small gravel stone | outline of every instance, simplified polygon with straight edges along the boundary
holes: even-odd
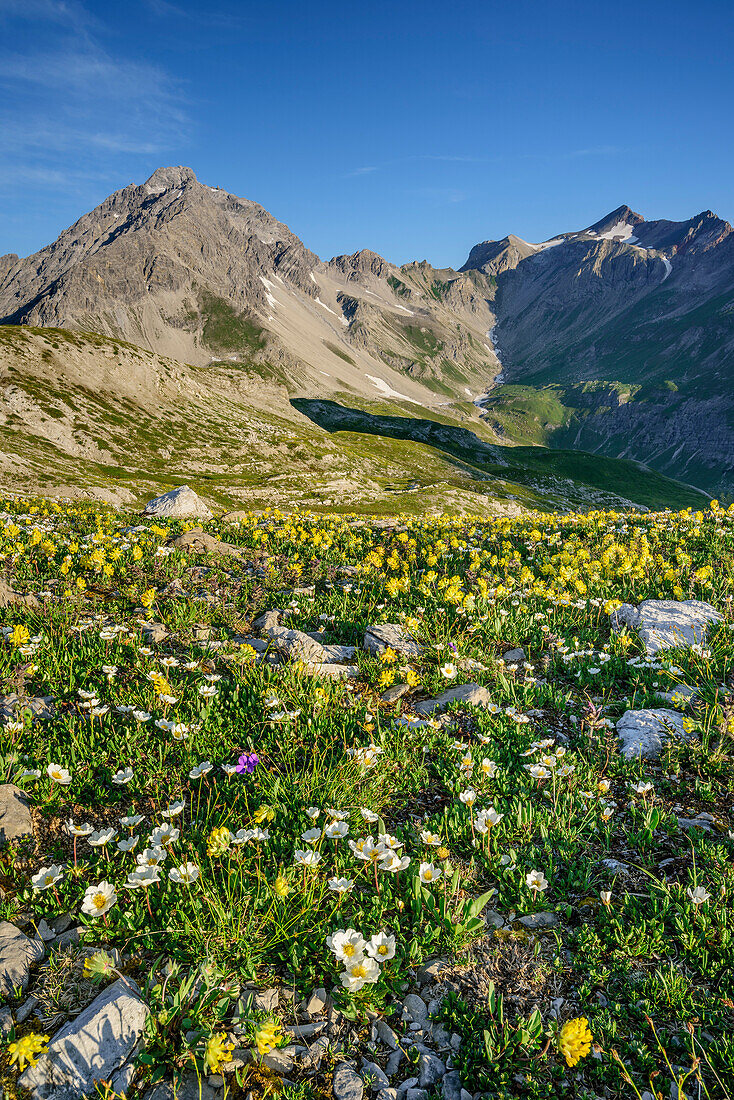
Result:
[[[398,1093],[395,1088],[388,1087],[380,1090],[377,1095],[376,1100],[397,1100]]]
[[[16,1023],[21,1024],[28,1018],[38,1004],[38,998],[32,995],[30,995],[16,1011]]]
[[[408,994],[403,1003],[403,1018],[409,1021],[424,1024],[427,1020],[427,1006],[423,999],[415,994]]]
[[[11,1010],[7,1005],[0,1006],[0,1036],[5,1037],[9,1035],[13,1027],[13,1018]]]
[[[398,1071],[401,1064],[405,1057],[404,1052],[400,1049],[398,1049],[389,1055],[386,1065],[386,1072],[389,1077],[393,1077]]]
[[[461,1084],[459,1071],[452,1070],[447,1072],[443,1078],[442,1085],[442,1092],[444,1100],[460,1100],[461,1092]]]
[[[32,820],[30,810],[30,804],[27,793],[14,784],[0,784],[0,846],[10,842],[33,836]]]
[[[437,981],[441,971],[449,964],[447,959],[443,958],[438,958],[431,961],[419,969],[417,975],[417,983],[421,986]]]
[[[525,915],[519,918],[519,922],[525,927],[531,930],[536,930],[544,928],[549,928],[558,925],[559,921],[558,917],[555,913],[544,911]]]
[[[0,991],[7,999],[15,996],[16,989],[24,990],[28,982],[31,963],[41,960],[44,954],[44,943],[38,936],[32,940],[10,922],[0,922]]]
[[[378,1091],[384,1087],[389,1087],[389,1080],[385,1073],[380,1066],[375,1063],[363,1059],[361,1068],[363,1080],[367,1083],[372,1091]]]
[[[311,995],[304,1007],[306,1012],[310,1018],[324,1014],[331,1001],[323,987],[318,987]]]
[[[396,1087],[399,1094],[404,1093],[418,1085],[419,1077],[411,1077],[406,1079]]]
[[[404,683],[400,683],[392,686],[385,691],[381,696],[381,701],[388,703],[394,703],[411,691],[410,685]]]
[[[263,1012],[271,1012],[278,1008],[278,989],[274,987],[267,990],[256,993],[253,1001],[255,1008]]]
[[[297,1050],[295,1046],[292,1045],[276,1049],[263,1056],[262,1060],[262,1064],[274,1071],[282,1074],[287,1072],[293,1067]]]
[[[302,1059],[304,1066],[311,1068],[318,1069],[321,1061],[327,1052],[329,1047],[329,1039],[325,1036],[320,1036],[314,1043],[310,1044],[307,1054]]]
[[[407,1090],[406,1095],[405,1093],[406,1100],[427,1100],[428,1096],[428,1092],[424,1089],[414,1087]]]
[[[436,1085],[444,1075],[446,1071],[446,1067],[443,1061],[433,1054],[421,1053],[418,1060],[419,1078],[419,1083],[421,1087],[430,1087]]]
[[[321,1020],[308,1023],[297,1024],[286,1028],[284,1032],[289,1037],[302,1040],[312,1038],[320,1033],[327,1025],[327,1020]]]
[[[397,1050],[399,1045],[398,1035],[395,1032],[384,1019],[380,1018],[376,1020],[374,1025],[376,1036],[381,1042],[391,1050]]]

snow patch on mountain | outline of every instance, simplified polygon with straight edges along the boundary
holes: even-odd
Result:
[[[382,379],[378,377],[367,374],[365,376],[383,396],[395,398],[419,405],[422,405],[422,403],[410,397],[395,390],[386,382]]]

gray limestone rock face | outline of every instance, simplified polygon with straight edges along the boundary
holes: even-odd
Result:
[[[621,744],[621,752],[628,759],[639,758],[656,759],[670,739],[690,740],[694,736],[686,731],[680,713],[667,709],[628,710],[615,724]]]
[[[213,514],[203,501],[199,497],[188,485],[182,485],[149,501],[145,506],[143,512],[145,516],[168,518],[188,518],[193,517],[209,519]]]
[[[400,624],[372,624],[367,628],[364,638],[364,647],[367,652],[373,655],[378,655],[388,648],[392,649],[396,652],[408,656],[420,656],[422,648],[408,633]]]
[[[358,666],[335,663],[309,663],[307,671],[313,675],[318,676],[325,677],[329,679],[356,679],[359,672]]]
[[[456,702],[476,706],[487,706],[491,700],[489,691],[481,685],[474,683],[468,683],[448,690],[437,697],[417,703],[413,709],[419,715],[429,715],[437,711],[445,711],[450,704]]]
[[[319,666],[329,664],[329,658],[326,650],[322,644],[303,631],[288,628],[280,623],[280,616],[284,613],[276,608],[265,613],[255,620],[254,625],[261,633],[264,638],[268,639],[284,658],[292,660],[301,660],[307,663]]]
[[[31,1091],[35,1100],[77,1100],[81,1097],[95,1094],[95,1081],[110,1079],[128,1063],[142,1037],[149,1010],[140,997],[137,985],[119,979],[102,992],[81,1014],[62,1027],[51,1040],[46,1054],[42,1055],[34,1066],[29,1066],[20,1077],[19,1084]]]
[[[661,650],[677,647],[689,647],[693,644],[701,644],[705,640],[709,626],[722,620],[722,616],[708,603],[692,599],[683,601],[663,600],[645,600],[637,607],[624,603],[612,614],[612,627],[617,633],[625,626],[637,631],[646,648],[647,656],[656,656]]]
[[[36,697],[22,697],[15,693],[0,697],[0,718],[18,718],[25,713],[30,714],[33,721],[51,718],[55,715],[52,696]]]
[[[24,791],[13,784],[0,784],[0,847],[9,842],[33,836],[33,831],[29,800],[27,795]]]
[[[12,998],[18,989],[24,990],[28,983],[30,966],[44,957],[45,950],[43,942],[38,936],[32,940],[13,924],[3,921],[0,925],[0,993],[7,998]]]
[[[313,639],[307,634],[299,630],[278,626],[266,632],[279,652],[289,660],[300,660],[320,666],[328,663],[324,648],[321,644]]]

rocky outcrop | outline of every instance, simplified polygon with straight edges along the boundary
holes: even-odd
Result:
[[[147,516],[169,518],[182,518],[199,517],[207,519],[212,518],[213,514],[206,505],[187,484],[176,488],[149,501],[145,506],[143,514]]]
[[[645,600],[637,607],[624,603],[612,614],[612,628],[618,633],[624,626],[637,631],[645,646],[648,656],[653,656],[665,649],[701,644],[705,639],[710,625],[721,621],[723,616],[708,603],[692,599],[683,601],[661,600]]]
[[[132,1079],[134,1068],[131,1060],[142,1038],[149,1010],[142,1000],[137,987],[130,979],[119,979],[107,988],[80,1014],[54,1035],[47,1052],[40,1057],[35,1065],[28,1067],[19,1079],[19,1085],[31,1091],[34,1100],[77,1100],[95,1093],[95,1082],[107,1080],[118,1094],[125,1092]]]
[[[26,793],[12,783],[0,784],[0,848],[8,843],[33,836],[33,827],[30,806],[30,802]]]
[[[622,754],[629,759],[656,759],[671,739],[688,740],[693,736],[687,732],[680,714],[668,709],[628,710],[616,723]]]

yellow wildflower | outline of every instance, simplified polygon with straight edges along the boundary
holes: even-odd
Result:
[[[17,1062],[20,1070],[24,1069],[26,1064],[35,1065],[40,1055],[46,1053],[49,1036],[32,1032],[9,1044],[8,1049],[11,1065]]]
[[[227,1042],[226,1032],[217,1032],[212,1034],[206,1046],[205,1061],[207,1067],[211,1073],[215,1074],[219,1072],[222,1063],[229,1061],[229,1057],[234,1048],[234,1042]]]
[[[264,1055],[269,1053],[276,1048],[283,1038],[280,1022],[271,1020],[261,1025],[256,1032],[255,1037],[255,1041],[259,1055]]]
[[[27,627],[20,624],[16,624],[8,637],[11,644],[17,647],[27,644],[30,638],[30,633]]]
[[[559,1038],[559,1046],[568,1066],[573,1067],[590,1053],[592,1038],[587,1019],[583,1017],[568,1020],[562,1027]]]

